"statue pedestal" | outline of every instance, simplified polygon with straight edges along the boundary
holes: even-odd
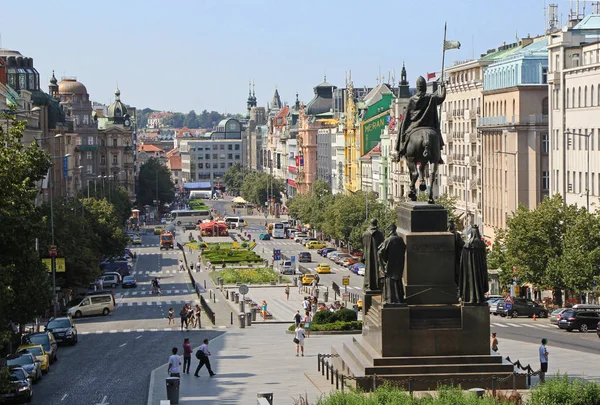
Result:
[[[447,213],[442,206],[423,203],[403,203],[398,209],[399,234],[403,237],[407,246],[403,279],[406,291],[406,304],[383,304],[380,296],[369,294],[369,307],[364,307],[363,328],[362,336],[354,338],[351,343],[340,343],[332,346],[332,359],[334,367],[344,374],[356,377],[356,385],[366,390],[372,390],[374,386],[380,385],[387,380],[408,389],[409,378],[413,390],[434,390],[440,383],[460,385],[464,388],[491,388],[494,379],[497,388],[526,388],[525,376],[511,378],[514,367],[499,355],[490,353],[490,329],[488,305],[462,306],[458,304],[457,289],[455,282],[455,251],[453,234],[446,231]]]
[[[382,292],[381,290],[368,290],[364,292],[363,305],[363,313],[366,313],[369,309],[371,307],[372,299],[373,296],[381,296]]]

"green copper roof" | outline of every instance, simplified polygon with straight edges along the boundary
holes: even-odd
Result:
[[[490,60],[492,61],[502,59],[507,57],[522,49],[522,45],[518,45],[505,49],[504,49],[487,54],[480,59],[485,60]]]

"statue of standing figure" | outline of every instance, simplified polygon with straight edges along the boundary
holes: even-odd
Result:
[[[381,245],[378,252],[379,259],[382,267],[384,276],[382,284],[382,303],[393,304],[405,303],[405,299],[404,288],[402,279],[404,270],[406,245],[402,237],[397,234],[397,228],[395,224],[391,224],[388,228],[388,236]]]
[[[379,269],[377,252],[379,247],[384,240],[384,236],[382,232],[378,230],[378,223],[377,219],[372,219],[369,228],[364,232],[362,237],[363,245],[363,257],[365,266],[364,289],[365,292],[380,290],[379,281]]]
[[[461,253],[459,285],[459,295],[463,304],[485,304],[486,300],[485,293],[489,291],[487,262],[486,257],[486,247],[481,236],[477,225],[472,225]]]
[[[455,282],[458,288],[459,283],[460,273],[460,264],[462,251],[464,243],[461,233],[456,230],[455,224],[453,219],[448,219],[448,232],[452,233],[454,237],[455,257]]]

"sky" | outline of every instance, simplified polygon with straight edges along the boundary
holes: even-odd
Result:
[[[254,80],[258,106],[267,106],[277,88],[283,102],[294,104],[296,91],[305,104],[313,98],[313,88],[324,80],[344,88],[346,72],[351,70],[354,87],[375,86],[379,77],[395,72],[396,82],[400,79],[401,66],[405,63],[411,88],[419,75],[441,70],[442,46],[445,22],[447,22],[447,39],[461,41],[461,49],[446,51],[446,65],[475,58],[489,49],[515,41],[516,37],[536,36],[544,33],[544,10],[548,0],[361,0],[170,0],[85,1],[75,0],[29,0],[25,3],[18,1],[3,1],[0,22],[1,47],[16,50],[33,59],[45,92],[53,70],[59,80],[63,76],[74,76],[85,85],[92,100],[107,104],[113,101],[115,88],[119,86],[122,101],[135,107],[180,112],[211,110],[229,113],[245,113],[249,80]],[[564,24],[569,11],[569,0],[555,0]],[[590,2],[586,2],[586,14],[591,12]]]

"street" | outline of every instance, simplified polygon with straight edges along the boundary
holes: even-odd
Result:
[[[197,298],[190,283],[187,273],[178,271],[178,263],[182,253],[176,250],[160,251],[158,247],[158,237],[149,233],[142,235],[142,245],[134,248],[138,255],[132,272],[138,283],[137,288],[125,289],[118,287],[114,290],[117,306],[114,312],[106,317],[101,316],[75,319],[79,335],[79,343],[74,346],[60,346],[58,353],[58,360],[40,383],[34,386],[33,404],[95,405],[146,404],[151,370],[166,363],[172,347],[181,349],[184,337],[189,337],[194,347],[200,345],[204,338],[211,339],[223,333],[217,330],[197,330],[181,332],[178,314],[184,302],[195,303]],[[162,288],[161,296],[152,295],[150,281],[155,276],[160,277]],[[170,307],[175,309],[175,326],[168,327],[167,314]],[[208,319],[204,317],[203,326],[210,325]]]

